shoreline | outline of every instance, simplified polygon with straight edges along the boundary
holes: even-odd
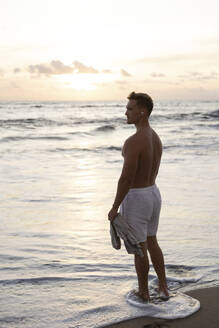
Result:
[[[194,290],[186,292],[184,293],[200,301],[200,310],[187,317],[180,319],[175,319],[171,320],[161,319],[150,317],[142,317],[131,319],[117,323],[108,325],[101,328],[165,328],[214,328],[219,328],[219,286],[218,286]]]

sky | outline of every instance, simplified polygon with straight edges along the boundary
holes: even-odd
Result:
[[[59,101],[122,100],[132,91],[149,93],[153,97],[159,100],[219,100],[219,0],[213,0],[95,0],[0,0],[0,100],[55,100]]]

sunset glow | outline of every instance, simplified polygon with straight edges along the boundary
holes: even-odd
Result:
[[[49,99],[60,100],[98,100],[123,99],[132,90],[144,90],[161,99],[217,99],[219,88],[219,26],[218,22],[219,2],[215,0],[195,0],[180,2],[172,0],[162,1],[163,0],[148,1],[138,0],[134,1],[114,0],[110,1],[92,0],[71,1],[67,0],[60,1],[40,0],[36,2],[24,0],[17,2],[9,0],[2,7],[0,15],[0,41],[1,51],[0,74],[0,100],[7,100],[45,100]],[[88,90],[87,96],[83,93]]]

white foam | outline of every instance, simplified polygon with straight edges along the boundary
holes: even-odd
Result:
[[[202,277],[201,275],[195,275],[197,276],[189,277],[173,277],[167,276],[167,281],[168,289],[174,291],[180,290],[184,292],[191,289],[193,284],[196,283],[203,278]],[[150,277],[149,284],[150,294],[152,294],[157,293],[158,289],[158,280],[156,276],[152,275]]]
[[[162,300],[156,295],[151,297],[151,301],[148,303],[143,301],[135,294],[135,290],[130,290],[126,296],[127,302],[132,305],[139,307],[145,310],[144,316],[147,316],[165,319],[172,319],[183,318],[188,316],[199,310],[200,306],[200,302],[197,300],[189,296],[182,293],[174,293],[170,294],[170,298],[167,300]]]
[[[204,275],[202,274],[196,274],[191,277],[185,276],[180,276],[182,277],[174,276],[176,277],[168,275],[167,278],[167,282],[186,283],[190,283],[197,282],[201,279],[202,279]],[[149,274],[150,282],[151,283],[153,284],[158,282],[157,276],[153,274]]]
[[[193,283],[198,281],[204,276],[200,274],[198,275],[197,275],[194,277],[172,277],[168,276],[167,279],[169,282],[174,281],[172,282],[185,283]]]

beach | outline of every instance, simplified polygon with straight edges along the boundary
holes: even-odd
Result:
[[[108,1],[8,0],[1,2],[0,39],[1,58],[0,65],[0,294],[0,328],[103,328],[108,327],[143,328],[219,328],[219,80],[219,0],[168,1],[120,0]],[[120,249],[113,248],[112,220],[116,214],[115,208],[125,219]],[[148,259],[136,257],[129,248],[136,249],[140,245],[131,243],[147,242]],[[139,290],[147,296],[147,289],[150,296],[148,303],[139,297]],[[169,298],[161,294],[162,286],[168,287]],[[162,257],[156,241],[163,253]]]
[[[182,319],[170,320],[159,319],[155,318],[145,317],[138,318],[125,321],[116,324],[105,326],[103,327],[110,328],[169,328],[215,328],[219,328],[219,286],[213,287],[186,292],[186,294],[199,300],[201,305],[200,310],[192,315],[188,317]]]
[[[189,293],[201,301],[201,310],[186,319],[172,320],[181,317],[171,301],[168,311],[153,313],[147,310],[147,314],[155,317],[143,320],[146,310],[127,303],[126,298],[129,292],[137,287],[137,279],[132,255],[127,254],[124,244],[119,251],[112,247],[110,238],[108,214],[115,196],[117,182],[123,165],[121,150],[126,139],[135,132],[135,127],[127,125],[125,115],[126,101],[101,102],[1,102],[0,137],[0,210],[1,214],[0,227],[1,248],[0,253],[0,328],[97,328],[124,321],[126,326],[136,324],[164,322],[169,325],[186,323],[185,328],[200,317],[204,328],[212,328],[216,317],[216,299],[219,282],[219,222],[218,218],[219,102],[194,101],[188,102],[171,101],[157,102],[149,122],[163,141],[163,154],[159,173],[156,183],[160,190],[162,198],[162,206],[157,237],[164,254],[168,286],[172,293]],[[150,265],[149,278],[150,291],[157,290],[156,274]],[[184,303],[180,309],[186,317],[190,310]]]

